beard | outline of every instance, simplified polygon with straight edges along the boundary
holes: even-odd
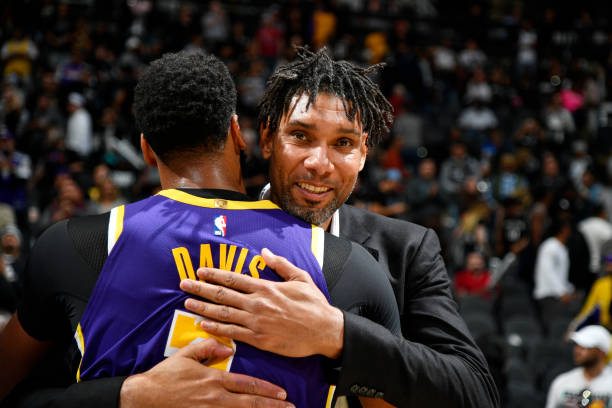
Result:
[[[333,214],[339,207],[341,205],[335,197],[332,200],[325,208],[312,208],[298,205],[293,199],[291,195],[288,191],[284,191],[280,196],[279,205],[284,211],[294,216],[307,222],[318,226],[322,224],[333,215]],[[316,203],[312,203],[313,207]]]
[[[583,358],[585,359],[578,363],[578,365],[586,369],[589,369],[595,366],[599,363],[599,360],[597,356],[588,356],[590,357]]]

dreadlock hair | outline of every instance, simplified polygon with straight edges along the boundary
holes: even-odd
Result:
[[[294,96],[304,94],[308,95],[308,101],[306,109],[314,102],[318,93],[329,93],[341,99],[347,118],[352,122],[358,114],[364,131],[368,134],[367,145],[372,146],[380,141],[389,130],[388,124],[392,122],[392,107],[382,93],[377,85],[368,78],[368,74],[380,68],[385,65],[381,63],[365,68],[361,68],[347,61],[335,61],[326,52],[324,47],[315,53],[303,47],[296,47],[298,59],[278,68],[268,80],[264,94],[259,104],[258,128],[268,128],[273,132],[277,130],[281,117],[289,111],[291,101]]]

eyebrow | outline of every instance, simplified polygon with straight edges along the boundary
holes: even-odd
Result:
[[[316,124],[306,123],[299,120],[293,120],[287,123],[288,128],[289,127],[300,127],[311,130],[315,130],[317,129],[317,125]],[[362,136],[359,132],[354,129],[350,128],[346,128],[340,127],[335,130],[339,133],[356,135],[357,136]]]

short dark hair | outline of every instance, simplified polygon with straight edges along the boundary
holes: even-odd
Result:
[[[347,61],[335,61],[326,52],[324,47],[315,53],[303,47],[297,47],[297,60],[279,67],[268,80],[265,92],[259,104],[258,126],[276,131],[282,116],[288,112],[292,98],[297,95],[307,94],[309,98],[306,109],[314,102],[318,93],[329,93],[342,99],[345,113],[352,122],[358,113],[364,130],[368,134],[367,144],[371,146],[379,142],[384,135],[389,131],[388,125],[392,122],[392,107],[379,88],[367,75],[384,65],[378,64],[365,68],[361,68]]]
[[[214,56],[192,51],[182,51],[177,53],[169,53],[152,62],[140,77],[135,90],[134,105],[136,124],[155,153],[165,162],[173,152],[190,150],[199,151],[217,151],[224,146],[231,120],[236,108],[236,88],[227,68],[221,61]]]

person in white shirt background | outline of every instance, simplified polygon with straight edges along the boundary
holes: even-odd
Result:
[[[591,325],[583,328],[573,333],[571,339],[574,343],[574,362],[579,366],[565,373],[559,375],[552,383],[548,393],[546,408],[586,407],[597,408],[606,408],[612,406],[612,367],[607,364],[607,356],[610,350],[611,340],[610,334],[603,326]]]

